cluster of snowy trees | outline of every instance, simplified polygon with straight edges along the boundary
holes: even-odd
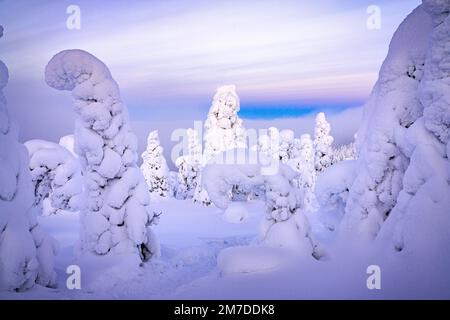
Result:
[[[157,131],[150,132],[147,149],[142,156],[143,162],[141,169],[146,179],[150,193],[163,197],[173,197],[180,200],[191,199],[196,203],[208,206],[212,203],[202,179],[203,168],[220,153],[228,151],[247,148],[247,140],[246,131],[242,124],[242,120],[238,116],[239,106],[239,99],[234,85],[226,85],[218,88],[215,94],[206,120],[204,124],[205,133],[203,144],[197,131],[190,128],[186,130],[187,144],[183,154],[174,162],[179,172],[169,172],[158,137]],[[263,157],[278,161],[291,167],[298,175],[294,180],[295,187],[301,190],[303,201],[310,212],[317,208],[314,192],[315,183],[317,175],[330,166],[344,160],[356,159],[356,151],[353,143],[336,148],[332,146],[333,138],[330,134],[331,128],[327,121],[324,113],[318,113],[313,140],[309,134],[304,134],[296,138],[293,130],[284,130],[280,131],[275,127],[268,128],[267,133],[259,136],[257,144],[250,147],[251,150],[256,151]],[[265,193],[262,187],[252,190],[243,190],[242,186],[232,185],[229,193],[231,198],[236,199],[258,198]]]

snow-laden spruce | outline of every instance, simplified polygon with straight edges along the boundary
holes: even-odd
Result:
[[[141,259],[145,261],[160,251],[150,226],[158,220],[150,206],[150,199],[146,183],[137,164],[137,140],[130,128],[127,110],[121,99],[119,88],[105,64],[92,55],[82,50],[67,50],[59,53],[50,60],[45,71],[45,78],[48,85],[58,90],[70,90],[74,99],[74,109],[77,115],[74,138],[75,142],[75,151],[78,155],[83,169],[87,199],[86,208],[81,212],[82,234],[81,239],[82,249],[99,254],[131,252],[139,253]]]
[[[359,154],[357,176],[350,190],[346,208],[345,222],[349,229],[366,238],[372,239],[376,237],[385,220],[389,217],[397,203],[400,191],[404,188],[404,175],[409,165],[412,151],[407,139],[416,122],[422,115],[424,106],[419,99],[418,90],[423,77],[426,54],[429,46],[432,27],[431,17],[424,10],[423,5],[416,9],[404,20],[395,33],[389,47],[389,52],[381,68],[378,80],[364,108],[364,116],[356,140],[356,147]],[[426,67],[439,69],[435,63]],[[426,97],[430,93],[424,92],[422,97]]]
[[[315,165],[316,171],[321,172],[332,164],[333,156],[333,151],[331,146],[333,142],[333,138],[330,134],[331,129],[330,125],[327,121],[324,113],[322,112],[317,114],[315,121],[314,138],[315,160]]]
[[[178,168],[176,196],[177,199],[185,199],[192,198],[200,178],[202,162],[202,147],[199,140],[198,133],[196,130],[189,128],[186,132],[188,141],[187,146],[187,154],[179,157],[176,161],[176,165]]]
[[[35,198],[34,205],[38,207],[42,210],[43,201],[49,198],[51,207],[56,214],[59,210],[70,211],[77,211],[83,207],[84,198],[83,195],[83,181],[81,173],[81,167],[77,159],[65,148],[58,144],[52,142],[40,140],[31,140],[25,143],[30,158],[29,167],[32,179]]]
[[[247,146],[246,141],[246,132],[242,124],[242,120],[237,116],[240,109],[240,102],[234,85],[226,85],[218,88],[215,94],[206,120],[204,126],[205,131],[204,140],[203,167],[206,164],[218,154],[224,151],[236,148],[244,148]],[[202,184],[198,184],[194,193],[193,201],[208,206],[211,202],[207,193]]]
[[[163,152],[163,148],[160,144],[159,136],[157,129],[149,133],[147,140],[147,149],[141,154],[142,160],[141,170],[147,183],[150,194],[162,197],[167,197],[169,192],[168,177],[168,167]]]
[[[449,149],[450,137],[450,57],[449,53],[450,43],[450,1],[428,0],[423,2],[422,9],[430,17],[425,20],[417,21],[416,29],[429,31],[426,53],[417,95],[423,113],[407,130],[399,145],[409,162],[402,179],[402,189],[399,193],[396,203],[385,226],[380,232],[380,238],[389,238],[393,235],[394,239],[393,244],[394,248],[408,256],[413,252],[415,257],[420,261],[432,261],[433,272],[437,279],[448,277],[448,266],[450,262],[450,250],[448,244],[450,240],[450,170]]]
[[[57,247],[55,241],[42,230],[37,221],[38,210],[34,205],[33,186],[28,166],[29,157],[26,148],[18,142],[18,129],[9,116],[6,99],[2,91],[8,81],[8,70],[5,64],[0,59],[0,290],[13,290],[22,291],[30,288],[36,283],[46,286],[56,286],[56,274],[53,268],[53,262]],[[3,33],[3,29],[0,25],[0,38]]]

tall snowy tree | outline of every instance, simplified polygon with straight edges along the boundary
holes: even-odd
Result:
[[[445,0],[424,0],[422,4],[405,19],[396,31],[390,44],[389,51],[380,71],[379,78],[365,107],[364,117],[356,141],[359,154],[357,175],[348,197],[345,217],[346,227],[360,238],[379,239],[394,238],[394,248],[400,252],[412,252],[423,261],[438,261],[443,256],[450,256],[449,249],[441,244],[449,242],[450,218],[448,212],[450,201],[448,146],[449,136],[449,80],[450,76],[448,48],[450,41],[450,3]],[[438,271],[437,265],[433,265],[433,272]],[[448,271],[448,263],[443,268]]]
[[[28,153],[24,146],[18,142],[18,129],[10,118],[5,97],[2,89],[7,85],[9,74],[6,66],[0,59],[0,290],[9,290],[22,291],[30,288],[36,283],[45,286],[56,286],[56,274],[53,268],[53,257],[57,250],[56,242],[42,230],[37,220],[38,211],[34,204],[33,186],[28,166]],[[0,39],[3,34],[3,29],[0,25]]]
[[[315,165],[316,171],[321,172],[332,164],[333,152],[331,145],[332,145],[334,139],[330,134],[330,125],[327,121],[324,113],[322,112],[317,114],[315,122],[314,137],[315,161]]]
[[[165,197],[167,196],[169,191],[168,176],[169,170],[163,152],[163,148],[160,144],[159,136],[157,130],[156,130],[149,133],[147,141],[147,149],[141,155],[143,162],[141,166],[141,170],[147,183],[150,194]]]
[[[127,109],[121,100],[119,88],[105,64],[89,53],[81,50],[67,50],[59,53],[50,60],[45,71],[45,78],[48,85],[58,90],[70,90],[74,99],[74,109],[77,115],[74,136],[76,152],[82,165],[87,197],[87,206],[81,213],[82,233],[81,238],[83,250],[101,254],[130,252],[138,254],[144,262],[159,252],[159,247],[150,226],[157,221],[157,216],[150,207],[150,199],[146,183],[137,164],[137,139],[130,129]]]
[[[178,170],[176,197],[178,199],[185,199],[192,198],[195,190],[199,181],[202,162],[202,147],[200,143],[197,131],[193,129],[188,129],[186,130],[188,141],[187,150],[187,154],[180,157],[176,160],[176,165],[179,171]]]
[[[242,125],[242,121],[237,114],[240,109],[239,99],[234,85],[226,85],[218,88],[214,96],[207,118],[204,125],[205,131],[204,142],[205,142],[203,158],[203,166],[218,154],[224,151],[236,148],[246,148],[246,132]],[[206,191],[200,182],[197,187],[194,193],[194,201],[206,205],[211,203]]]
[[[438,279],[448,279],[448,264],[450,235],[448,231],[450,227],[450,128],[450,56],[447,51],[450,46],[450,2],[443,0],[424,0],[422,5],[407,19],[411,23],[415,23],[417,32],[412,30],[406,36],[414,32],[414,36],[406,38],[402,41],[421,40],[418,47],[401,46],[409,51],[426,46],[424,60],[417,60],[424,63],[420,70],[419,83],[417,87],[417,95],[421,108],[420,117],[406,129],[405,137],[396,135],[396,140],[402,151],[409,160],[401,184],[402,189],[398,194],[396,203],[379,234],[380,239],[393,237],[393,245],[396,251],[408,255],[412,253],[420,261],[431,261],[434,275]],[[411,68],[411,60],[406,60],[403,66]],[[422,38],[422,34],[427,34],[426,41]]]

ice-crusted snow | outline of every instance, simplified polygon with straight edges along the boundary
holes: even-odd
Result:
[[[74,99],[74,109],[77,115],[74,138],[75,150],[82,165],[87,197],[86,209],[82,211],[82,247],[84,251],[91,251],[99,254],[132,252],[139,253],[143,261],[154,255],[158,255],[159,249],[156,243],[152,241],[154,237],[149,226],[156,222],[155,214],[151,208],[149,195],[145,181],[137,165],[137,141],[129,126],[127,110],[121,99],[119,88],[105,64],[91,54],[81,50],[66,50],[55,55],[48,64],[45,71],[45,80],[49,86],[59,90],[70,90]]]

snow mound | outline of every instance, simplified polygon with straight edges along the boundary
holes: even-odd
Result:
[[[222,276],[244,273],[266,272],[273,271],[288,263],[290,256],[281,250],[263,246],[239,246],[237,247],[233,247],[227,248],[221,251],[217,259],[218,267]]]
[[[244,222],[247,218],[249,213],[248,212],[245,206],[241,203],[236,203],[234,202],[229,205],[227,209],[223,212],[223,217],[224,221],[226,221],[230,223],[236,223],[236,224]]]

